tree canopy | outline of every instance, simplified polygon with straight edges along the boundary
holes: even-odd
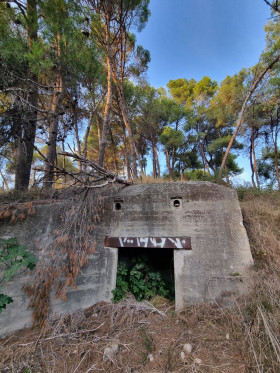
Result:
[[[27,0],[23,1],[5,1],[0,3],[0,168],[1,190],[26,190],[31,187],[50,189],[67,186],[71,183],[94,183],[99,177],[89,169],[89,161],[130,182],[149,172],[153,178],[216,180],[230,183],[231,178],[243,172],[238,163],[238,156],[248,157],[250,161],[252,186],[257,187],[266,186],[280,188],[279,169],[279,145],[280,41],[279,34],[280,24],[278,3],[266,1],[272,12],[272,17],[266,24],[266,46],[257,65],[242,70],[218,83],[209,76],[205,76],[200,80],[181,78],[167,82],[167,91],[163,88],[155,89],[146,80],[145,75],[151,56],[144,46],[138,45],[134,32],[140,32],[150,19],[149,0],[46,0]],[[71,158],[67,152],[77,155]]]

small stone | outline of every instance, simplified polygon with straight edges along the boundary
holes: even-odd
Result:
[[[195,357],[194,362],[199,365],[202,364],[202,360],[198,358],[196,358]]]
[[[119,344],[117,343],[113,343],[105,347],[103,355],[103,361],[105,362],[109,360],[113,360],[114,357],[117,353],[119,348]]]
[[[182,361],[186,360],[185,359],[185,355],[184,351],[181,351],[180,356]]]
[[[189,343],[185,343],[187,344],[184,344],[183,348],[186,353],[190,354],[192,351],[192,345]]]
[[[152,354],[149,354],[148,357],[149,361],[152,362],[154,361],[154,358]]]
[[[229,333],[226,334],[226,339],[229,340]]]

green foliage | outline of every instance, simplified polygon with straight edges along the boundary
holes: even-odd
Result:
[[[182,132],[183,131],[177,131],[168,126],[167,126],[163,129],[162,133],[159,138],[160,142],[168,149],[169,149],[174,146],[177,147],[178,147],[183,144],[184,140],[184,136]]]
[[[117,271],[116,288],[112,291],[114,298],[112,299],[116,302],[119,301],[124,298],[129,291],[128,274],[129,271],[127,266],[123,263],[120,263],[118,267]]]
[[[11,280],[14,276],[18,274],[21,269],[26,269],[33,270],[36,265],[37,259],[31,252],[27,251],[26,246],[20,246],[17,242],[17,238],[11,238],[6,240],[4,239],[0,239],[0,264],[6,268],[4,272],[4,278],[0,279],[0,283],[5,283]],[[6,305],[12,303],[13,299],[9,296],[3,293],[1,286],[0,289],[0,314],[6,307]]]
[[[253,196],[257,195],[261,195],[262,193],[262,191],[260,189],[252,187],[251,184],[246,185],[240,186],[235,189],[237,193],[238,197],[238,198],[240,201],[244,200],[245,197],[248,197],[248,195]]]
[[[214,152],[221,148],[222,147],[227,147],[228,144],[231,138],[231,137],[230,133],[229,135],[218,138],[216,138],[213,142],[209,144],[208,149],[209,152]]]
[[[188,180],[195,181],[203,181],[216,182],[216,180],[215,175],[213,175],[208,172],[204,172],[204,170],[198,169],[196,170],[186,170],[184,173],[184,178]]]
[[[262,157],[257,163],[259,176],[263,182],[263,185],[268,188],[271,189],[275,186],[277,179],[276,170],[275,155],[275,151],[276,150],[271,147],[266,147],[262,149]],[[280,157],[280,153],[278,148],[277,151],[277,159],[278,173],[279,171]]]
[[[159,272],[154,272],[151,268],[148,263],[147,257],[143,256],[138,257],[133,259],[131,265],[125,263],[121,263],[118,267],[117,273],[116,288],[112,291],[113,295],[113,301],[117,302],[124,298],[128,293],[132,293],[138,301],[145,299],[149,299],[157,295],[161,296],[166,297],[170,296],[171,292],[168,288],[167,282],[163,280]]]

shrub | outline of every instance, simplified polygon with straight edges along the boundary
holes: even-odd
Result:
[[[126,297],[129,292],[135,296],[136,300],[140,301],[144,299],[149,299],[157,295],[161,296],[166,297],[170,296],[171,292],[166,281],[163,280],[160,273],[153,271],[149,264],[146,256],[140,256],[133,259],[131,264],[124,263],[120,263],[118,267],[117,274],[116,287],[113,291],[113,301],[117,302]]]
[[[4,268],[4,278],[0,279],[0,283],[5,283],[9,281],[16,275],[20,273],[20,270],[27,270],[25,269],[34,270],[37,260],[37,259],[31,252],[27,251],[26,246],[20,246],[17,242],[17,238],[11,238],[7,240],[0,238],[0,263]],[[0,314],[6,307],[6,305],[12,303],[13,299],[9,296],[3,293],[1,286],[0,289]]]

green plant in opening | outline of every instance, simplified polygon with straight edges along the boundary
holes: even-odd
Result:
[[[159,272],[154,272],[148,263],[147,257],[143,256],[138,257],[133,259],[130,264],[126,263],[121,263],[118,267],[117,273],[116,288],[112,291],[113,295],[113,301],[117,302],[124,298],[129,293],[133,294],[138,301],[145,299],[149,299],[157,295],[165,297],[169,297],[171,292],[168,288],[167,282],[163,280]]]
[[[34,270],[37,260],[37,259],[33,254],[26,249],[26,246],[20,246],[17,242],[17,238],[11,238],[6,240],[4,239],[0,239],[0,260],[1,270],[3,267],[3,276],[0,280],[0,283],[4,284],[11,280],[14,276],[20,273],[20,270]],[[13,299],[9,296],[4,293],[0,285],[0,313],[5,309],[7,305],[13,302]]]

